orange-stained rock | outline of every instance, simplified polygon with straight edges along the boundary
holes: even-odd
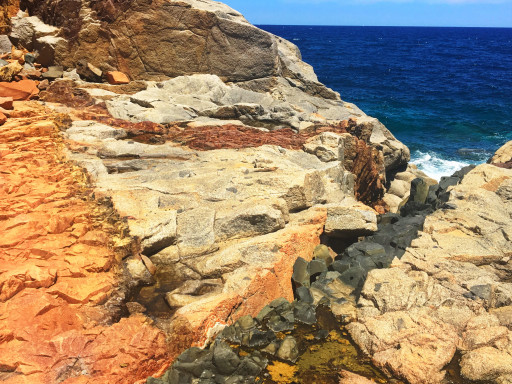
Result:
[[[39,89],[37,87],[37,82],[30,80],[22,80],[18,82],[0,82],[0,97],[12,97],[13,100],[28,100],[39,93]]]
[[[168,366],[168,355],[165,335],[141,314],[115,322],[119,314],[103,306],[115,293],[120,281],[118,270],[119,257],[108,244],[117,235],[117,228],[104,219],[107,209],[88,199],[88,191],[82,171],[63,160],[58,127],[64,118],[32,102],[17,102],[12,116],[0,129],[0,352],[1,382],[7,384],[101,383],[120,384],[142,381],[148,376],[157,375]]]
[[[122,72],[116,71],[111,71],[106,73],[107,79],[109,83],[115,85],[124,84],[128,84],[130,81],[126,74]]]
[[[0,113],[0,125],[4,124],[7,120],[7,118],[5,114],[1,112]]]
[[[176,357],[183,351],[191,346],[204,346],[215,334],[216,328],[220,325],[230,324],[245,315],[256,316],[263,307],[276,298],[283,297],[290,301],[294,300],[291,279],[293,271],[293,265],[298,256],[310,261],[315,247],[319,244],[327,216],[326,208],[314,208],[303,213],[298,220],[300,224],[291,226],[277,232],[260,237],[258,241],[273,244],[278,250],[271,264],[267,267],[247,266],[223,277],[226,281],[222,294],[207,297],[179,309],[176,313],[171,324],[170,345],[172,358]]]
[[[0,107],[4,109],[9,110],[13,109],[13,98],[11,97],[0,97]]]

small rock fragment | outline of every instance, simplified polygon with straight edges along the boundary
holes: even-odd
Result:
[[[13,98],[11,97],[0,97],[0,107],[7,110],[12,110],[13,108]]]
[[[42,75],[44,79],[53,80],[60,78],[63,76],[63,67],[61,66],[50,66],[47,72],[43,73],[43,75]]]
[[[23,68],[20,64],[19,62],[13,62],[9,64],[2,67],[0,67],[0,80],[3,81],[7,81],[7,82],[11,81],[14,76],[21,72]]]
[[[83,80],[101,83],[103,79],[102,80],[103,73],[101,70],[85,60],[81,60],[77,62],[76,67],[77,72]]]
[[[298,358],[299,354],[298,348],[297,346],[297,342],[295,338],[291,336],[287,336],[283,341],[277,352],[277,357],[283,360],[287,360],[293,362]]]
[[[126,74],[122,72],[116,71],[110,71],[106,73],[107,80],[110,84],[115,85],[124,84],[128,84],[130,81]]]

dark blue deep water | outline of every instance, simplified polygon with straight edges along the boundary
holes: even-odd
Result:
[[[503,144],[512,138],[512,29],[393,27],[325,27],[295,26],[259,26],[270,32],[290,40],[300,48],[304,60],[313,66],[321,82],[339,92],[345,101],[353,102],[368,114],[378,118],[402,141],[411,149],[413,161],[433,177],[448,174],[465,164],[483,162]]]

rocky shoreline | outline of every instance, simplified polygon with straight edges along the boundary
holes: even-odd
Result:
[[[460,355],[460,380],[512,382],[512,251],[511,143],[499,150],[489,164],[465,169],[437,183],[408,163],[410,151],[380,123],[321,84],[293,44],[250,25],[239,13],[220,3],[206,0],[117,2],[56,0],[20,1],[21,10],[5,28],[16,48],[6,43],[0,90],[5,123],[0,127],[0,154],[3,188],[0,245],[0,306],[0,380],[9,383],[115,383],[140,382],[157,383],[309,382],[315,371],[312,361],[323,369],[325,382],[367,382],[367,377],[381,382],[442,383],[447,367]],[[6,15],[14,16],[16,7],[9,3]]]

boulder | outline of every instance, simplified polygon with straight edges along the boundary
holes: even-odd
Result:
[[[498,150],[489,161],[490,164],[496,164],[494,165],[503,164],[508,164],[512,162],[512,141],[509,141],[499,149]]]
[[[37,3],[23,1],[21,5],[27,8],[31,15],[40,16],[44,22],[61,28],[68,39],[74,42],[65,49],[58,49],[56,55],[60,64],[68,67],[83,57],[94,65],[104,65],[106,69],[113,70],[116,63],[121,63],[120,70],[135,79],[146,78],[172,77],[194,73],[210,73],[218,75],[229,81],[244,81],[280,75],[283,67],[289,70],[303,70],[307,75],[303,77],[314,83],[316,78],[308,66],[301,62],[295,49],[286,49],[287,66],[280,61],[279,52],[287,48],[278,42],[274,36],[251,25],[237,12],[225,5],[214,1],[201,2],[194,0],[165,4],[138,0],[112,6],[107,6],[101,2],[94,2],[90,8],[82,7],[80,3],[64,0],[59,3],[58,10],[45,1]],[[155,52],[166,52],[166,55],[152,54]]]
[[[494,380],[500,378],[498,377],[512,374],[512,355],[504,351],[501,351],[492,347],[486,346],[470,352],[463,356],[461,363],[461,374],[469,380],[477,381],[482,380]]]
[[[376,212],[372,209],[360,203],[356,203],[352,205],[329,205],[327,212],[327,219],[325,228],[325,232],[328,236],[345,239],[353,239],[362,236],[369,235],[377,230],[377,219]]]

